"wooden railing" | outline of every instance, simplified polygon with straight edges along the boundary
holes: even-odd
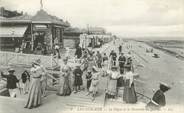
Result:
[[[41,59],[42,65],[44,65],[46,67],[52,67],[56,65],[57,65],[57,63],[54,59],[52,55],[50,56],[39,55],[27,54],[20,53],[8,52],[0,51],[0,65],[6,66],[13,65],[18,65],[31,66],[31,62],[35,61],[37,59]]]

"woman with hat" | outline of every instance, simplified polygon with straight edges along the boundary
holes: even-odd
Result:
[[[98,90],[99,76],[99,74],[96,67],[94,66],[93,65],[92,72],[92,76],[91,80],[92,78],[91,84],[89,90],[89,91],[92,95],[92,102],[94,100]]]
[[[41,66],[40,67],[40,63],[39,60],[35,60],[37,61],[32,62],[31,74],[32,79],[31,81],[30,88],[27,101],[25,108],[29,108],[29,109],[37,107],[41,105],[41,94],[42,96],[41,89],[41,78],[43,74],[43,70]]]
[[[127,70],[124,76],[124,86],[125,84],[124,88],[123,97],[123,101],[125,101],[127,103],[136,103],[137,102],[137,98],[134,86],[134,77],[133,79],[134,75],[129,67],[128,69],[127,67]]]
[[[70,81],[71,69],[69,65],[67,64],[68,60],[69,59],[65,58],[63,59],[64,65],[60,67],[62,68],[60,69],[61,71],[60,84],[57,95],[60,96],[67,96],[71,94]]]
[[[76,92],[80,91],[80,87],[83,83],[82,76],[83,73],[80,67],[80,65],[79,63],[76,67],[76,68],[73,73],[74,75],[74,82],[75,92],[73,93],[77,93]]]
[[[6,86],[9,92],[11,98],[12,97],[16,97],[16,91],[17,93],[16,89],[17,87],[16,83],[20,82],[19,81],[15,75],[14,74],[15,70],[12,68],[11,67],[8,71],[9,73],[10,74],[6,75],[2,72],[1,71],[1,76],[7,79],[7,86]]]
[[[118,67],[115,66],[111,67],[111,69],[113,71],[107,71],[107,73],[109,76],[108,75],[109,78],[107,83],[107,87],[106,94],[108,98],[110,98],[114,99],[117,94],[117,80],[119,77],[119,73],[117,72],[117,68]]]
[[[156,91],[151,100],[147,105],[146,108],[152,110],[158,110],[162,107],[166,105],[166,101],[164,93],[168,91],[170,88],[167,84],[163,83],[160,83],[160,84],[159,88],[160,86],[159,90]]]

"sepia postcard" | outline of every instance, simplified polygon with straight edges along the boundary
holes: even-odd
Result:
[[[100,113],[112,112],[121,113],[132,112],[137,113],[152,112],[177,113],[184,112],[184,15],[184,0],[0,0],[0,113],[54,113],[77,112],[96,112]]]

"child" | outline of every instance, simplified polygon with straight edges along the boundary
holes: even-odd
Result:
[[[82,75],[83,73],[80,67],[80,65],[77,65],[76,68],[73,73],[74,75],[74,85],[75,89],[74,93],[78,93],[76,92],[80,91],[80,87],[83,83],[82,79]]]
[[[87,83],[87,89],[88,93],[87,96],[89,93],[89,89],[91,84],[92,78],[92,72],[90,71],[88,71],[86,75]]]
[[[22,82],[23,86],[23,90],[24,94],[28,93],[30,80],[30,75],[26,69],[22,74],[21,77]]]

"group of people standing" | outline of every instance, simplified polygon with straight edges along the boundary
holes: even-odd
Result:
[[[107,86],[106,93],[107,98],[116,99],[114,98],[118,96],[118,88],[120,87],[124,87],[124,90],[122,96],[121,96],[124,102],[129,103],[135,103],[137,102],[137,98],[136,93],[134,86],[134,76],[138,74],[133,73],[135,72],[134,71],[132,60],[132,57],[129,55],[125,56],[124,53],[118,53],[120,54],[118,60],[118,64],[117,61],[117,56],[118,56],[114,50],[112,50],[109,56],[111,57],[111,67],[107,72],[108,78],[109,78]]]
[[[137,103],[137,97],[134,85],[134,78],[137,74],[134,73],[133,63],[131,55],[125,56],[122,52],[122,47],[119,53],[118,64],[117,59],[118,56],[113,49],[108,57],[105,52],[103,56],[98,50],[96,54],[94,52],[87,49],[82,49],[78,47],[75,54],[80,61],[75,67],[74,70],[68,63],[68,57],[64,58],[60,69],[59,78],[59,86],[56,94],[59,96],[69,96],[72,92],[76,93],[81,91],[81,87],[85,84],[83,82],[85,77],[86,82],[86,86],[87,96],[91,94],[92,101],[94,100],[98,92],[98,88],[100,77],[99,69],[105,67],[105,65],[109,65],[108,60],[112,61],[111,62],[109,67],[104,70],[108,79],[106,90],[106,97],[111,99],[115,99],[118,94],[118,87],[124,87],[123,93],[121,97],[125,103]],[[40,106],[42,98],[46,96],[47,76],[53,77],[47,74],[47,70],[41,64],[41,60],[39,59],[33,62],[32,61],[32,66],[29,73],[27,70],[23,72],[21,77],[23,85],[24,93],[28,93],[27,101],[25,107],[31,109]],[[7,87],[9,91],[11,97],[16,97],[15,89],[17,88],[17,83],[19,83],[19,79],[14,75],[15,69],[8,69],[9,74],[7,75],[1,72],[1,76],[7,78]],[[152,101],[146,106],[148,107],[152,106],[155,102],[163,107],[165,104],[165,97],[163,93],[170,89],[165,85],[161,84],[159,89],[154,95]],[[73,82],[71,82],[71,78],[73,78]]]
[[[33,62],[32,61],[32,66],[29,72],[27,69],[22,73],[19,80],[17,77],[14,73],[15,73],[15,70],[13,68],[9,68],[8,70],[8,74],[3,74],[5,73],[1,72],[1,76],[5,78],[7,78],[7,88],[9,92],[10,97],[16,98],[15,97],[17,96],[17,89],[18,87],[21,94],[22,90],[24,94],[28,94],[27,102],[26,103],[25,108],[29,108],[29,109],[40,106],[41,104],[41,97],[45,97],[46,83],[46,71],[44,67],[40,64],[41,62],[41,60],[39,59]]]

